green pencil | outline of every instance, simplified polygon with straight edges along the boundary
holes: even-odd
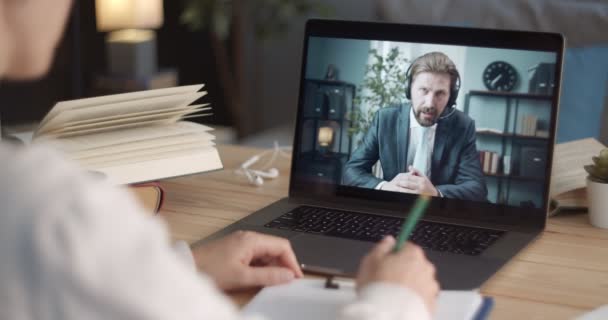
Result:
[[[426,210],[430,201],[430,196],[426,195],[420,195],[417,199],[412,209],[403,224],[396,244],[392,252],[398,252],[402,247],[405,243],[413,231],[417,223],[420,219]]]

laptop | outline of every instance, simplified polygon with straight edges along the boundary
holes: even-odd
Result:
[[[438,279],[443,289],[472,289],[478,287],[545,230],[562,65],[564,40],[560,34],[449,27],[322,20],[309,20],[306,25],[301,68],[299,96],[288,196],[244,218],[208,238],[212,239],[239,230],[251,230],[289,239],[300,263],[305,270],[344,275],[355,275],[362,257],[385,235],[398,235],[402,223],[420,193],[432,195],[427,211],[409,239],[424,248],[427,258],[436,265]]]

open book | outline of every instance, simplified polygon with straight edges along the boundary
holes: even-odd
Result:
[[[243,311],[244,315],[261,315],[270,320],[286,319],[295,320],[306,320],[310,319],[321,320],[336,320],[342,307],[356,298],[355,290],[353,281],[333,281],[338,284],[338,288],[325,288],[324,281],[320,279],[299,279],[287,284],[269,287],[265,288],[253,298],[251,302],[244,307]],[[474,291],[441,291],[438,298],[434,319],[467,320],[485,319],[493,305],[493,299],[485,297]]]
[[[586,177],[588,175],[584,169],[584,165],[592,162],[591,157],[597,155],[605,146],[593,138],[584,139],[558,144],[555,147],[553,163],[553,170],[551,182],[550,195],[551,200],[549,214],[551,216],[555,215],[562,211],[567,211],[571,210],[578,211],[587,209],[586,192]]]
[[[32,143],[43,142],[52,145],[86,168],[104,175],[114,184],[131,184],[208,171],[222,168],[222,164],[213,141],[212,129],[208,126],[182,120],[188,118],[209,115],[210,107],[205,104],[191,104],[207,94],[199,91],[204,85],[185,86],[67,101],[57,103],[44,118],[34,134]]]

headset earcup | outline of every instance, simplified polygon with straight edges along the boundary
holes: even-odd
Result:
[[[412,62],[406,71],[405,90],[406,99],[411,100],[411,91],[410,93],[411,85],[411,68],[413,64]]]
[[[460,76],[458,72],[457,74],[456,83],[452,89],[452,90],[450,93],[450,97],[448,103],[448,108],[454,108],[456,103],[457,98],[459,93],[460,87]]]

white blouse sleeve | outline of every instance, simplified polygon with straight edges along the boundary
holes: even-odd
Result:
[[[95,179],[64,160],[52,150],[42,147],[20,148],[0,146],[0,250],[0,319],[211,319],[241,319],[238,309],[214,284],[208,277],[196,272],[187,246],[177,250],[171,246],[167,229],[160,219],[151,217],[143,211],[128,192]],[[382,319],[378,315],[393,319],[406,315],[412,319],[425,319],[420,298],[406,289],[378,283],[363,290],[359,300],[344,310],[344,319]]]

